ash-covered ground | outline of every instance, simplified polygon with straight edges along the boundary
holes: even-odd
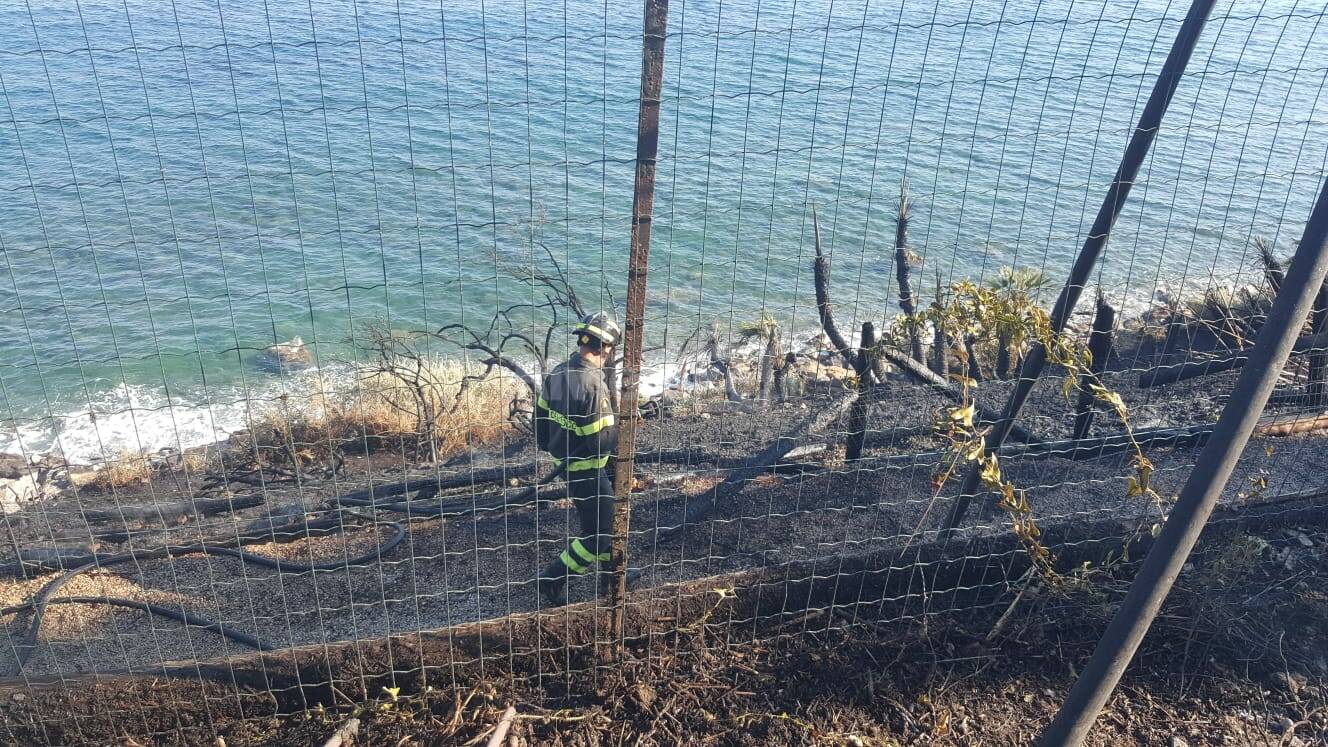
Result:
[[[795,465],[768,471],[699,521],[678,532],[685,509],[730,471],[782,434],[796,433],[813,415],[846,392],[831,386],[782,404],[702,402],[643,422],[636,467],[641,489],[633,495],[630,559],[637,589],[801,559],[821,559],[830,573],[836,558],[934,539],[960,481],[956,478],[937,495],[932,482],[945,444],[927,429],[949,400],[895,375],[884,398],[870,409],[869,428],[876,437],[859,463],[843,464],[843,422],[805,441],[831,444],[823,451],[785,459]],[[330,562],[338,568],[289,574],[221,555],[193,554],[131,562],[81,575],[60,591],[61,596],[112,596],[157,603],[231,626],[277,648],[433,629],[535,609],[534,577],[562,548],[577,519],[567,500],[454,511],[440,519],[380,511],[379,518],[403,523],[405,539],[380,558],[350,567],[335,561],[362,555],[390,536],[390,527],[373,524],[368,508],[344,515],[345,531],[288,542],[248,545],[247,552],[302,563]],[[328,517],[335,495],[414,477],[450,477],[502,464],[527,465],[537,456],[528,442],[515,441],[476,451],[452,466],[420,466],[398,453],[352,458],[339,478],[231,486],[237,495],[262,494],[262,505],[200,520],[88,522],[87,510],[173,504],[189,499],[194,487],[179,474],[162,474],[142,489],[105,494],[66,494],[9,516],[1,564],[12,561],[16,547],[90,546],[101,555],[236,535],[267,517]],[[250,650],[206,630],[129,609],[89,604],[51,605],[22,674],[32,676],[98,671],[151,671],[159,662],[208,658]],[[1127,495],[1128,456],[1118,454],[1089,460],[1004,458],[1003,470],[1027,495],[1041,524],[1108,516],[1154,518],[1167,504]],[[1225,501],[1258,501],[1324,487],[1328,470],[1328,436],[1318,432],[1284,437],[1255,437],[1226,489]],[[1120,372],[1106,374],[1106,383],[1124,396],[1135,429],[1211,423],[1217,418],[1237,373],[1233,372],[1154,389],[1138,389],[1128,356],[1120,356]],[[1043,440],[1068,438],[1074,411],[1054,374],[1038,384],[1020,422]],[[1180,489],[1198,452],[1195,448],[1148,449],[1158,492],[1168,498]],[[439,493],[429,501],[444,504],[517,495],[534,478],[526,476]],[[18,675],[17,655],[32,613],[23,609],[0,618],[7,644],[0,645],[0,675]],[[0,606],[18,605],[32,598],[57,574],[0,579]],[[961,537],[1008,530],[1008,520],[974,506]],[[978,399],[993,412],[1002,409],[1012,381],[981,383]],[[594,597],[597,583],[593,574],[572,584],[572,601]],[[1123,425],[1109,412],[1098,413],[1094,435],[1119,433]],[[89,541],[94,532],[129,528],[129,536]]]

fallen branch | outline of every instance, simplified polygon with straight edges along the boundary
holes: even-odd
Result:
[[[360,722],[358,718],[350,718],[336,730],[330,738],[324,742],[322,747],[348,747],[353,744],[354,737],[357,736],[360,726]]]
[[[739,457],[721,455],[698,446],[671,449],[660,449],[637,451],[636,464],[681,464],[691,466],[702,464],[713,464],[723,468],[741,465],[744,460]],[[876,448],[897,446],[899,442],[908,439],[932,434],[935,430],[931,424],[904,426],[874,431],[869,429],[864,433],[863,444],[864,448]],[[790,452],[786,457],[805,456],[822,452],[847,440],[848,433],[835,433],[820,441],[809,442]],[[883,390],[879,388],[874,388],[864,399],[869,402],[877,398]]]
[[[1057,458],[1079,461],[1134,451],[1128,433],[1119,433],[1106,436],[1082,439],[1041,442],[1034,444],[1013,444],[1004,446],[993,452],[1003,460],[1022,458],[1034,459]],[[1140,430],[1134,432],[1135,440],[1141,448],[1197,448],[1203,446],[1214,430],[1214,423]],[[1285,436],[1328,428],[1328,412],[1308,416],[1266,416],[1255,429],[1256,435],[1271,436]],[[861,462],[862,469],[902,469],[936,463],[949,452],[936,451],[911,454],[895,455],[866,459]]]
[[[370,507],[379,510],[393,511],[419,517],[460,515],[470,511],[523,506],[536,499],[541,502],[549,502],[565,497],[567,492],[566,483],[555,486],[545,487],[564,472],[564,467],[560,464],[532,485],[512,496],[507,496],[505,490],[496,491],[496,496],[484,500],[473,494],[448,502],[434,502],[436,491],[423,490],[412,499],[395,501],[382,501],[353,494],[338,496],[332,500],[342,505]]]
[[[1170,366],[1160,366],[1141,375],[1138,384],[1141,388],[1154,387],[1227,371],[1242,368],[1248,359],[1248,350],[1237,353],[1198,361],[1192,361]],[[1292,355],[1304,354],[1328,348],[1328,333],[1321,333],[1302,336],[1297,339],[1292,350]]]
[[[1031,568],[1020,580],[1023,584],[1016,596],[985,637],[985,641],[990,643],[999,637],[1008,624],[1021,600],[1027,595],[1031,597],[1035,596],[1039,593],[1041,576],[1032,576]]]
[[[830,404],[804,423],[803,427],[793,433],[776,438],[761,451],[746,461],[743,466],[731,471],[723,481],[713,487],[704,495],[689,504],[680,525],[659,531],[661,536],[665,537],[685,531],[688,525],[697,523],[711,511],[716,504],[737,494],[754,478],[772,468],[797,446],[800,439],[823,430],[843,416],[862,395],[853,391]]]
[[[536,472],[538,465],[534,462],[520,464],[502,465],[497,467],[481,469],[449,477],[423,478],[374,486],[342,495],[337,500],[354,502],[372,498],[385,498],[417,491],[429,490],[435,492],[505,480],[510,478],[527,476]]]
[[[495,727],[492,735],[487,743],[487,747],[501,747],[516,715],[516,709],[510,705],[505,711]]]
[[[1328,429],[1328,413],[1315,413],[1317,414],[1287,416],[1283,415],[1263,417],[1255,430],[1255,434],[1269,436],[1286,436]]]
[[[1115,454],[1132,452],[1134,448],[1127,433],[1116,434],[1086,439],[1043,442],[1032,444],[1009,444],[990,452],[1003,460],[1059,458],[1076,461],[1092,459]],[[1135,431],[1135,439],[1141,448],[1157,448],[1168,447],[1185,448],[1202,446],[1213,431],[1214,423],[1190,426]],[[862,459],[855,467],[863,470],[878,471],[902,470],[936,465],[952,453],[947,451],[926,452],[885,456]]]
[[[261,494],[252,494],[206,499],[198,499],[169,504],[142,506],[121,506],[111,509],[91,509],[83,512],[84,519],[92,523],[103,523],[117,521],[135,521],[158,520],[165,522],[172,522],[182,517],[196,515],[203,516],[228,513],[261,505],[265,502],[265,496]]]
[[[19,548],[14,562],[0,565],[0,577],[26,577],[26,570],[61,570],[82,566],[95,558],[94,547],[87,545],[40,547]]]
[[[203,491],[215,490],[229,483],[240,483],[256,487],[264,488],[272,484],[292,482],[296,481],[295,473],[272,464],[263,468],[251,471],[222,473],[211,476],[205,479],[201,487]]]

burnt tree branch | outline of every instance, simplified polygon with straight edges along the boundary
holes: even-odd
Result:
[[[812,209],[815,256],[813,263],[815,296],[821,325],[834,351],[844,362],[845,368],[852,368],[855,364],[856,356],[835,323],[830,296],[830,262],[822,250],[817,212],[814,203]]]
[[[907,237],[911,208],[907,179],[902,179],[900,187],[900,195],[896,220],[895,245],[895,268],[899,294],[899,305],[904,314],[911,319],[917,314],[916,297],[912,289],[911,278],[910,253],[907,247]],[[910,325],[908,331],[910,346],[910,354],[914,360],[920,363],[924,361],[920,336],[916,325]]]
[[[1097,300],[1095,315],[1088,345],[1091,361],[1090,367],[1085,379],[1080,385],[1073,431],[1074,439],[1081,439],[1088,436],[1094,416],[1093,404],[1097,398],[1091,390],[1091,384],[1100,384],[1100,378],[1106,366],[1111,352],[1113,331],[1115,324],[1115,311],[1099,293]]]

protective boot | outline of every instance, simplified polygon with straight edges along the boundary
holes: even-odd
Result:
[[[555,559],[540,575],[537,581],[537,589],[541,599],[541,606],[547,608],[559,607],[567,604],[566,588],[567,584],[567,570],[561,560]]]

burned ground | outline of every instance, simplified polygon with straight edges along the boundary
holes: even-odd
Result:
[[[840,432],[802,438],[823,448],[793,453],[701,518],[683,525],[683,514],[732,470],[776,438],[793,432],[844,393],[833,387],[781,405],[699,403],[645,422],[641,436],[630,550],[637,592],[659,608],[702,600],[736,574],[757,573],[768,605],[778,600],[778,619],[705,620],[688,633],[662,614],[625,669],[597,670],[592,647],[568,646],[555,624],[547,641],[521,644],[544,653],[533,683],[514,671],[498,677],[515,640],[448,668],[459,679],[434,693],[370,712],[376,741],[409,736],[442,744],[484,728],[499,702],[522,704],[521,732],[530,740],[592,743],[634,736],[728,743],[868,739],[964,741],[978,730],[1013,737],[1050,714],[1071,679],[1069,663],[1085,656],[1119,586],[1107,570],[1073,593],[1021,606],[1022,633],[995,637],[996,647],[969,655],[1013,597],[1011,578],[985,573],[1019,552],[1012,546],[995,555],[986,542],[1011,539],[1005,517],[975,505],[964,531],[944,547],[944,557],[982,570],[945,594],[922,584],[931,606],[910,612],[838,583],[857,558],[890,558],[883,568],[908,563],[912,549],[935,541],[955,486],[936,493],[932,482],[946,445],[929,426],[949,403],[930,389],[898,379],[871,409],[868,447],[860,461],[845,465]],[[9,524],[13,546],[63,546],[105,554],[239,536],[260,525],[331,518],[339,532],[245,547],[263,557],[332,566],[322,570],[282,573],[231,557],[203,554],[138,560],[80,576],[60,591],[63,596],[115,596],[183,609],[254,636],[270,649],[359,647],[387,636],[446,630],[536,610],[533,579],[577,522],[566,500],[507,504],[548,467],[520,470],[536,455],[520,440],[469,453],[465,462],[418,467],[402,452],[353,457],[338,477],[230,484],[230,495],[260,498],[262,503],[219,515],[121,521],[105,509],[177,506],[199,491],[182,472],[163,472],[149,486],[107,494],[75,493],[34,506]],[[9,614],[0,667],[17,684],[96,672],[153,674],[187,662],[248,655],[249,648],[197,627],[106,605],[72,604],[50,607],[21,675],[16,661],[31,612]],[[186,686],[179,679],[141,696],[163,707],[136,726],[103,722],[130,705],[80,708],[72,727],[103,736],[111,729],[186,743],[210,729],[234,745],[280,738],[305,743],[377,690],[363,686],[352,698],[329,691],[295,706],[252,684],[225,678]],[[1197,448],[1149,448],[1161,502],[1127,496],[1128,456],[1002,458],[1006,477],[1027,491],[1039,524],[1081,526],[1110,519],[1114,538],[1148,530],[1187,476]],[[1187,709],[1232,734],[1224,719],[1261,687],[1244,673],[1211,673],[1231,660],[1186,652],[1178,666],[1167,643],[1156,672],[1149,668],[1114,717],[1120,737],[1150,744],[1161,732],[1146,723]],[[1245,452],[1222,500],[1227,509],[1267,506],[1320,491],[1328,456],[1321,431],[1289,436],[1257,436]],[[1216,419],[1234,372],[1155,389],[1139,388],[1124,356],[1105,378],[1126,399],[1134,429],[1205,424]],[[362,508],[338,513],[330,499],[374,484],[476,475],[506,464],[511,477],[454,488],[412,505],[452,506],[441,518]],[[1072,409],[1054,376],[1037,384],[1022,421],[1046,440],[1069,437]],[[18,605],[35,596],[54,574],[36,572],[0,583],[0,604]],[[1275,596],[1293,584],[1311,613],[1323,592],[1321,568],[1270,582]],[[1272,578],[1270,552],[1290,546],[1285,535],[1253,536],[1247,560]],[[832,604],[818,612],[796,593],[807,578],[836,580]],[[369,554],[394,533],[389,519],[405,528],[402,542],[377,559],[348,565],[337,561]],[[1254,621],[1264,633],[1313,617],[1296,607],[1286,621],[1251,617],[1242,610],[1234,619]],[[983,382],[980,403],[999,411],[1012,382]],[[24,733],[49,742],[51,725],[20,707]],[[1188,649],[1215,650],[1202,620],[1190,624]],[[1169,691],[1177,676],[1201,683],[1228,681],[1230,693],[1189,685],[1175,696]],[[596,599],[594,577],[572,584],[573,602]],[[1101,412],[1094,433],[1118,433],[1123,425]],[[1073,558],[1084,538],[1051,551]],[[591,691],[572,675],[594,671]],[[628,686],[658,680],[652,695]],[[69,690],[43,693],[47,708]]]
[[[749,598],[690,592],[703,599],[688,620],[630,640],[623,660],[612,666],[595,657],[607,650],[602,632],[582,638],[554,615],[546,626],[507,628],[512,652],[495,649],[484,659],[439,662],[418,671],[368,657],[367,667],[319,688],[316,700],[293,700],[289,691],[188,678],[122,678],[80,686],[6,690],[0,703],[8,741],[74,743],[203,744],[222,736],[227,745],[320,743],[350,716],[361,720],[360,738],[369,744],[442,745],[484,740],[508,704],[519,712],[514,731],[516,744],[993,744],[1027,744],[1054,713],[1094,645],[1129,578],[1132,565],[1118,564],[1096,571],[1091,581],[1055,589],[1000,585],[952,607],[927,594],[866,604],[814,605],[750,618]],[[1223,521],[1208,531],[1088,743],[1092,744],[1256,744],[1309,745],[1328,740],[1328,633],[1321,622],[1328,613],[1328,516],[1315,509],[1266,513],[1260,522]],[[553,642],[586,644],[532,650],[531,629]],[[719,576],[717,584],[751,577]],[[240,662],[233,671],[256,670]]]
[[[946,401],[925,388],[893,381],[888,398],[874,406],[870,427],[889,441],[870,447],[858,464],[842,464],[842,446],[787,460],[788,466],[761,476],[701,520],[681,528],[683,512],[731,469],[780,434],[788,433],[836,396],[832,391],[766,409],[717,403],[645,422],[638,464],[643,489],[634,495],[631,565],[642,570],[637,589],[791,561],[864,553],[932,538],[950,506],[946,491],[936,498],[931,483],[944,444],[926,430]],[[63,595],[124,597],[173,605],[248,633],[275,647],[369,638],[405,631],[427,630],[534,609],[534,574],[560,547],[577,520],[565,500],[532,507],[492,505],[468,509],[469,502],[519,494],[515,476],[507,483],[479,484],[435,496],[434,502],[463,505],[445,518],[381,516],[405,522],[405,541],[377,561],[300,573],[281,573],[233,558],[198,554],[128,563],[83,575],[62,590]],[[89,532],[128,529],[125,536],[96,541],[98,554],[235,535],[265,517],[327,516],[328,498],[367,486],[417,477],[461,476],[498,465],[528,463],[534,455],[528,444],[517,442],[474,454],[466,465],[414,468],[399,454],[384,453],[352,460],[344,476],[298,484],[234,485],[238,494],[262,497],[263,504],[219,516],[164,522],[87,522],[89,512],[117,506],[171,505],[189,497],[181,475],[165,475],[137,492],[69,495],[35,507],[11,527],[18,545],[86,545]],[[50,607],[25,675],[151,669],[157,662],[242,653],[245,647],[208,632],[126,609],[74,604]],[[1028,491],[1039,521],[1110,516],[1155,517],[1161,506],[1125,495],[1126,457],[1115,455],[1089,460],[1008,458],[1006,474]],[[1318,473],[1328,458],[1317,434],[1255,439],[1228,490],[1228,501],[1247,500],[1319,488]],[[1116,375],[1139,427],[1209,422],[1231,376],[1177,385],[1184,400],[1126,387],[1128,372]],[[345,530],[326,536],[248,546],[250,552],[297,563],[330,562],[369,553],[392,529],[344,514]],[[1054,379],[1036,388],[1026,422],[1049,439],[1066,436],[1071,410]],[[1197,450],[1153,449],[1157,489],[1166,496],[1179,489]],[[29,600],[53,576],[39,572],[29,579],[7,579],[0,588],[0,601],[9,606]],[[11,644],[0,651],[0,668],[16,675],[15,646],[30,617],[21,611],[5,621]],[[975,509],[966,536],[1004,531],[1002,518]],[[989,382],[980,391],[991,407],[999,405],[1010,382]],[[573,600],[595,595],[592,579],[573,584]],[[1098,432],[1116,432],[1121,426],[1100,414]],[[1261,492],[1248,487],[1262,475],[1268,484]]]

